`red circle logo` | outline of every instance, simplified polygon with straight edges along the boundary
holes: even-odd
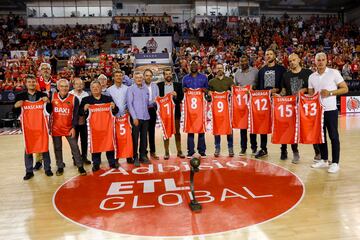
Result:
[[[123,164],[119,169],[106,169],[87,176],[78,176],[71,179],[58,188],[53,197],[53,203],[57,211],[63,216],[73,222],[87,227],[129,235],[169,237],[174,236],[188,236],[214,234],[238,229],[267,221],[286,213],[297,205],[303,197],[304,191],[304,185],[298,177],[286,169],[267,162],[244,158],[220,158],[214,159],[208,158],[201,161],[200,170],[195,176],[195,195],[202,208],[201,212],[197,213],[191,211],[189,205],[191,199],[190,184],[190,166],[188,161],[171,160],[167,161],[157,161],[152,164],[136,168],[132,165]]]

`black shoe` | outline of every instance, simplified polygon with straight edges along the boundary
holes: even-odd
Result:
[[[255,155],[257,152],[257,148],[252,148],[252,155]]]
[[[169,153],[165,153],[164,158],[164,160],[169,160],[170,156]]]
[[[136,158],[138,157],[134,158],[134,166],[136,167],[140,167],[140,163],[138,158]]]
[[[140,158],[140,162],[146,164],[151,164],[151,163],[148,157],[146,156],[144,156]]]
[[[288,157],[287,151],[282,151],[281,154],[280,159],[282,160],[286,160]]]
[[[100,170],[100,166],[98,165],[93,165],[92,170],[93,172],[97,172],[96,171]]]
[[[34,177],[34,175],[31,171],[31,173],[29,172],[27,173],[26,174],[23,178],[24,181],[25,179],[25,181],[30,179]]]
[[[42,168],[42,162],[40,161],[38,162],[36,162],[35,166],[33,168],[34,171],[37,171]]]
[[[109,167],[115,169],[119,167],[119,164],[117,163],[113,163],[115,164],[110,164]]]
[[[132,158],[128,158],[126,159],[128,164],[133,164],[134,163],[134,159]]]
[[[87,159],[83,159],[83,163],[87,165],[91,165],[91,161]]]
[[[185,157],[185,155],[181,152],[180,151],[177,155],[177,157],[181,158],[182,159],[186,158]]]
[[[243,147],[239,154],[239,156],[245,156],[246,154],[246,149],[244,148]]]
[[[200,156],[204,158],[206,157],[206,154],[204,153],[200,153]]]
[[[56,170],[56,175],[59,176],[63,175],[64,171],[64,169],[62,168],[58,168],[57,172]]]
[[[267,151],[261,149],[261,150],[256,153],[255,158],[259,158],[266,157],[268,155]]]
[[[49,177],[53,176],[53,172],[51,170],[47,170],[46,172],[45,170],[45,174]]]
[[[80,167],[79,166],[78,171],[81,176],[83,176],[87,175],[86,170],[85,171],[84,167]]]

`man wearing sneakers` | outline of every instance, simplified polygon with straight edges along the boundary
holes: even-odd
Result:
[[[70,88],[68,80],[64,79],[60,79],[57,83],[58,92],[52,95],[51,103],[49,111],[51,114],[51,133],[53,141],[55,155],[57,167],[56,175],[59,176],[63,175],[65,165],[63,160],[62,143],[62,137],[64,136],[68,142],[70,147],[73,158],[78,169],[79,175],[86,175],[86,171],[83,167],[83,163],[80,152],[77,142],[75,128],[78,123],[79,101],[75,96],[69,93],[69,88]]]
[[[249,85],[252,87],[250,88],[255,88],[258,80],[258,71],[256,68],[249,66],[249,59],[247,55],[243,55],[240,59],[240,67],[241,68],[236,71],[234,76],[236,85],[244,87]],[[248,130],[246,129],[240,129],[241,147],[241,151],[239,155],[243,157],[246,153],[247,145],[247,135]],[[256,153],[257,149],[257,145],[256,134],[250,134],[250,141],[252,152],[254,155]]]
[[[320,92],[323,105],[325,109],[324,116],[324,127],[325,143],[319,145],[322,159],[312,165],[313,168],[328,168],[328,173],[335,173],[339,171],[340,144],[338,130],[338,114],[336,96],[348,93],[348,88],[343,78],[338,70],[326,67],[327,65],[327,57],[325,53],[322,52],[315,55],[315,62],[317,69],[317,71],[310,75],[309,80],[308,89],[310,96],[316,92]],[[330,167],[328,163],[328,150],[326,136],[326,128],[328,132],[332,147],[332,162]]]
[[[290,70],[284,73],[282,80],[282,90],[280,95],[285,96],[296,95],[300,92],[307,92],[308,80],[309,76],[312,74],[312,70],[304,69],[300,66],[300,57],[295,53],[289,54],[289,66]],[[298,148],[298,144],[290,144],[293,152],[293,158],[292,163],[298,163],[300,159]],[[281,153],[280,160],[286,160],[288,156],[287,148],[287,144],[281,144]]]
[[[199,69],[198,71],[199,66],[198,62],[197,62],[193,60],[190,64],[190,73],[184,76],[184,77],[182,81],[184,92],[189,88],[194,89],[200,88],[205,90],[203,91],[207,91],[208,87],[208,80],[206,76],[206,75],[199,73]],[[198,136],[198,145],[197,150],[198,148],[199,153],[202,157],[206,157],[206,152],[205,154],[206,149],[205,138],[205,133],[199,133]],[[188,147],[188,153],[187,157],[191,159],[195,152],[194,147],[195,149],[194,138],[194,133],[188,133],[187,145]]]
[[[283,66],[276,64],[276,52],[272,49],[266,49],[265,55],[266,65],[259,70],[258,77],[258,83],[256,89],[259,90],[271,90],[272,94],[279,93],[280,91],[282,78],[283,74],[286,70]],[[267,134],[261,134],[261,145],[260,143],[261,150],[256,153],[255,158],[261,158],[267,156]]]
[[[215,78],[211,79],[209,82],[209,94],[212,94],[213,91],[220,92],[231,91],[231,88],[234,84],[233,79],[230,78],[225,76],[224,71],[224,67],[222,63],[218,63],[215,68],[216,74]],[[229,157],[233,157],[234,156],[233,145],[233,134],[229,134],[231,135],[227,135],[228,149],[229,153]],[[214,155],[215,157],[219,157],[220,153],[220,148],[221,136],[219,135],[215,135],[215,151]]]

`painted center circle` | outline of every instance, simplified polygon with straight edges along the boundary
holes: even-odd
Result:
[[[200,171],[195,175],[195,195],[197,200],[202,206],[201,212],[195,213],[190,210],[189,203],[191,199],[190,188],[190,166],[189,161],[181,161],[177,159],[166,161],[155,161],[151,164],[136,168],[132,165],[122,164],[119,169],[106,169],[87,176],[78,176],[71,179],[60,186],[53,196],[53,202],[56,209],[62,216],[75,223],[92,228],[129,235],[146,236],[188,236],[214,234],[238,229],[267,221],[287,212],[299,203],[304,193],[304,185],[298,177],[286,169],[270,163],[246,158],[218,158],[214,159],[208,158],[201,161]]]

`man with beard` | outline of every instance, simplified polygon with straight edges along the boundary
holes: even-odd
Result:
[[[231,91],[231,88],[234,84],[232,78],[228,77],[225,76],[224,72],[224,68],[223,64],[219,63],[218,63],[215,68],[216,77],[210,80],[209,83],[209,94],[211,95],[213,91],[220,92]],[[233,157],[234,156],[233,145],[233,134],[228,134],[227,137],[229,156],[229,157]],[[221,136],[219,135],[215,135],[215,151],[214,156],[217,157],[220,155],[220,148]]]
[[[289,54],[289,64],[290,70],[284,73],[282,81],[282,90],[280,95],[285,96],[296,95],[301,92],[307,93],[308,79],[312,73],[312,71],[308,69],[303,69],[300,65],[300,60],[299,56],[295,53]],[[298,148],[298,144],[290,144],[293,152],[293,158],[292,163],[297,164],[300,159]],[[282,143],[281,149],[281,153],[280,160],[286,160],[288,156],[287,149],[287,145]],[[317,145],[314,145],[315,155],[319,155],[320,151]]]
[[[239,86],[244,87],[249,85],[252,87],[250,88],[255,88],[258,80],[258,71],[256,68],[252,67],[249,66],[249,59],[247,55],[243,55],[240,59],[240,69],[237,70],[234,77],[235,79],[235,84]],[[246,129],[240,129],[241,145],[241,151],[239,155],[243,157],[246,153],[247,145],[247,134],[248,130]],[[250,141],[252,152],[252,154],[256,154],[257,149],[257,145],[256,134],[250,134]]]
[[[158,84],[159,92],[159,96],[162,97],[170,93],[173,95],[173,100],[175,104],[175,128],[176,132],[175,135],[175,139],[177,151],[177,156],[180,158],[185,158],[184,154],[182,153],[181,146],[180,122],[181,114],[181,103],[183,99],[184,95],[182,87],[182,84],[177,82],[173,82],[172,71],[169,67],[163,71],[165,81],[163,82],[159,82]],[[164,142],[165,153],[164,158],[166,160],[170,158],[169,147],[169,139],[165,139]]]
[[[205,90],[203,91],[207,91],[208,87],[208,81],[206,76],[205,75],[198,72],[198,62],[194,61],[191,61],[190,66],[190,73],[184,76],[182,83],[184,91],[185,93],[188,88],[195,89],[199,88]],[[197,149],[199,153],[202,157],[206,157],[206,154],[205,133],[199,133],[198,136],[198,145]],[[187,145],[188,151],[187,157],[191,159],[195,152],[194,135],[193,133],[188,133]]]
[[[256,89],[259,90],[271,90],[271,94],[279,93],[280,91],[282,78],[283,74],[286,70],[284,67],[276,63],[276,55],[275,50],[271,49],[267,49],[265,53],[265,57],[266,65],[259,70],[258,77],[258,83]],[[255,158],[260,158],[268,156],[267,147],[267,134],[261,134],[261,143],[260,145],[261,149],[256,153]]]

